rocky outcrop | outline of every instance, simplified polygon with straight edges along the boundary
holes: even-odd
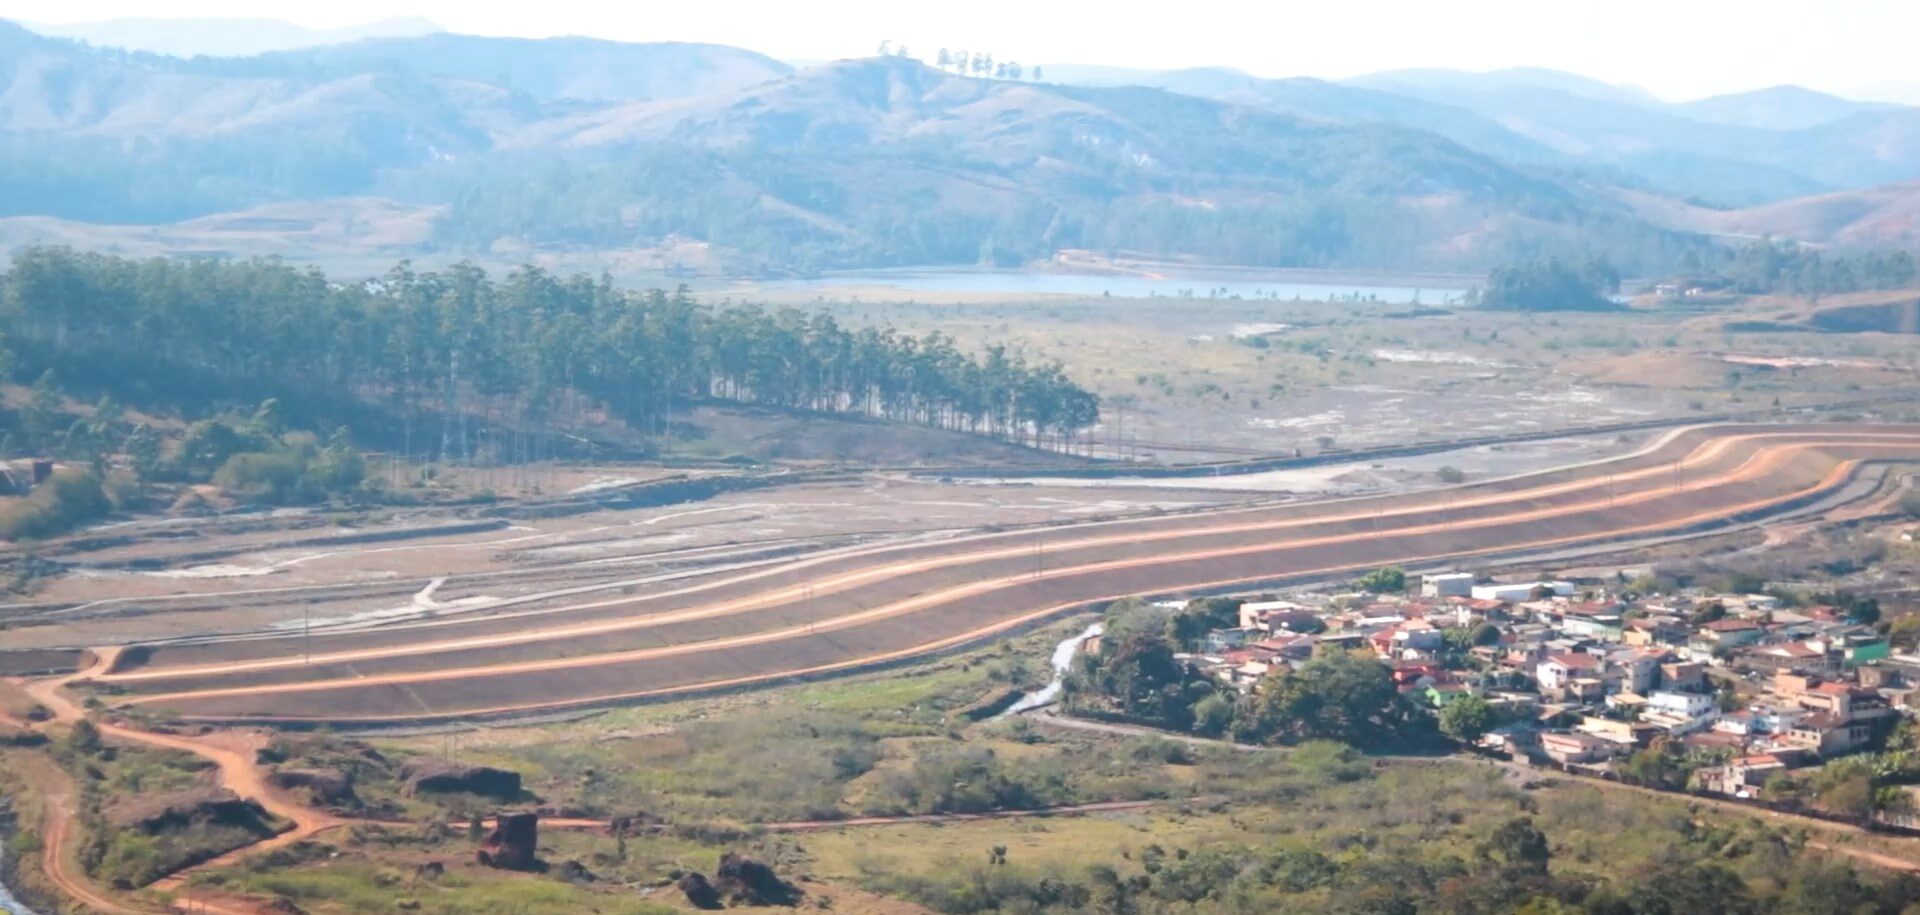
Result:
[[[680,877],[675,885],[686,897],[690,904],[699,909],[716,910],[724,907],[720,894],[705,876],[697,872],[689,872]]]
[[[769,865],[731,851],[722,854],[712,885],[727,904],[757,906],[792,906],[799,902],[804,893],[797,887],[781,879]]]
[[[498,869],[517,870],[532,870],[536,868],[537,834],[538,815],[534,813],[518,813],[498,815],[495,828],[484,836],[476,853],[476,861],[481,865]]]
[[[276,787],[292,791],[303,791],[313,804],[319,806],[351,806],[357,804],[352,774],[341,770],[323,769],[295,769],[274,770],[268,777],[269,783]]]
[[[105,812],[108,823],[117,828],[137,830],[148,835],[156,835],[199,825],[218,825],[239,827],[262,837],[275,833],[266,812],[256,801],[241,798],[227,790],[202,788],[148,796],[135,796],[113,805]]]
[[[409,764],[404,771],[406,778],[405,792],[408,797],[421,793],[469,793],[499,800],[513,800],[521,795],[521,777],[517,772],[485,766],[465,766],[437,760]]]

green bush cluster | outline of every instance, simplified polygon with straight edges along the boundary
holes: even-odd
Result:
[[[0,536],[10,540],[41,539],[59,535],[104,517],[113,509],[98,475],[86,470],[62,468],[23,498],[0,503]]]

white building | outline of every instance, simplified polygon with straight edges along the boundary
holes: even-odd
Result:
[[[1662,690],[1656,690],[1648,695],[1648,707],[1640,720],[1662,728],[1676,736],[1692,733],[1713,725],[1719,716],[1714,697],[1710,695]]]
[[[1575,587],[1571,582],[1556,581],[1554,582],[1534,582],[1477,586],[1471,587],[1470,596],[1476,600],[1494,600],[1513,603],[1529,600],[1538,588],[1545,587],[1551,590],[1556,597],[1571,597],[1577,592]]]
[[[1422,580],[1421,593],[1423,597],[1431,598],[1464,597],[1472,594],[1474,579],[1473,573],[1456,572],[1424,576]]]
[[[1662,711],[1689,717],[1697,717],[1715,709],[1715,696],[1697,693],[1686,693],[1668,690],[1654,690],[1647,695],[1649,710]]]

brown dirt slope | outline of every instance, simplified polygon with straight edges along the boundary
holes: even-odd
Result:
[[[412,720],[516,712],[662,696],[841,671],[936,651],[997,635],[1082,606],[1140,593],[1174,593],[1546,547],[1609,542],[1775,512],[1837,492],[1863,462],[1920,457],[1920,426],[1738,426],[1683,432],[1629,458],[1426,494],[1201,513],[970,537],[940,543],[877,548],[787,563],[671,592],[548,609],[539,616],[390,628],[315,638],[309,646],[289,637],[161,647],[101,678],[132,694],[120,700],[201,718],[276,721],[329,719]]]

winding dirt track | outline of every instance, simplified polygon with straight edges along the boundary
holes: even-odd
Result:
[[[268,839],[241,848],[202,863],[199,867],[220,867],[236,862],[245,857],[290,845],[351,822],[292,800],[265,782],[265,770],[257,765],[254,750],[263,743],[259,734],[233,731],[190,737],[136,729],[109,721],[95,720],[103,737],[111,740],[190,753],[212,761],[217,767],[219,784],[239,796],[255,800],[270,813],[292,824],[288,829]],[[84,879],[70,872],[67,863],[73,812],[65,794],[50,794],[42,866],[48,877],[68,895],[96,909],[116,913],[139,913],[100,894]],[[68,725],[89,717],[66,689],[71,683],[96,676],[114,666],[121,648],[107,648],[94,651],[91,664],[70,676],[27,683],[26,693],[53,713],[50,723]],[[182,886],[182,874],[154,883],[155,890],[172,891]]]
[[[518,713],[682,694],[828,673],[895,661],[985,639],[1091,603],[1142,593],[1178,593],[1340,573],[1388,563],[1416,563],[1628,539],[1763,517],[1833,494],[1866,462],[1920,459],[1920,426],[1758,425],[1685,429],[1624,458],[1422,494],[1219,511],[966,537],[942,542],[867,548],[796,560],[660,593],[343,633],[162,646],[123,656],[90,678],[112,686],[119,704],[155,706],[190,719],[292,724],[317,721],[393,722]]]

